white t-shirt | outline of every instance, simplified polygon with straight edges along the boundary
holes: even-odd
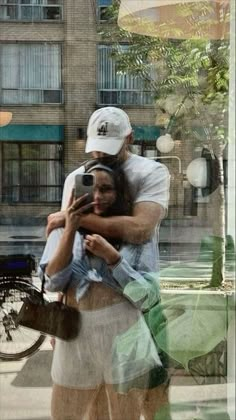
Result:
[[[169,172],[166,166],[160,163],[138,155],[130,154],[127,160],[123,163],[122,167],[130,187],[130,193],[132,197],[133,203],[146,202],[154,202],[160,204],[165,211],[168,206],[170,177]],[[82,166],[70,173],[67,177],[64,185],[61,210],[65,210],[67,206],[75,181],[75,175],[79,173],[83,173],[86,167]]]

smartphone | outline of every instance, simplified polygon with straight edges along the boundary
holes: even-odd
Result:
[[[93,191],[94,187],[95,179],[94,175],[89,173],[85,173],[81,174],[77,174],[75,177],[75,184],[74,195],[76,199],[81,196],[87,193],[88,195],[85,200],[83,204],[87,204],[93,201]]]

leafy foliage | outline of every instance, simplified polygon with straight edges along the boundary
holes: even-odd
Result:
[[[216,41],[209,41],[202,39],[197,39],[177,40],[151,37],[131,33],[120,28],[116,25],[119,7],[119,1],[115,1],[108,11],[109,23],[100,27],[100,34],[103,41],[112,43],[113,47],[112,55],[116,62],[118,71],[141,77],[145,80],[147,88],[154,93],[156,99],[166,97],[172,93],[186,95],[193,99],[200,96],[202,102],[208,104],[214,101],[219,101],[223,110],[226,107],[228,98],[229,78],[229,42],[224,40]],[[201,2],[201,6],[196,4],[196,14],[200,7],[202,14],[207,13],[207,5]],[[187,6],[181,8],[181,13],[183,13],[188,17],[190,12]],[[130,46],[125,49],[119,47],[125,44]]]
[[[149,311],[147,321],[158,346],[173,359],[179,362],[187,371],[189,367],[189,361],[195,358],[208,353],[224,340],[226,336],[228,318],[227,317],[227,300],[222,295],[198,293],[182,294],[164,300]]]
[[[141,77],[145,82],[146,88],[155,99],[156,114],[156,124],[165,126],[172,133],[172,137],[179,134],[182,139],[186,138],[197,144],[208,147],[212,155],[223,162],[223,149],[228,140],[228,129],[227,119],[229,91],[229,40],[186,39],[178,40],[138,35],[119,28],[116,23],[118,15],[120,1],[116,0],[110,8],[109,13],[110,20],[107,24],[100,27],[100,33],[102,41],[113,45],[112,56],[116,61],[117,71],[130,74],[134,77]],[[194,2],[194,12],[189,9],[189,4],[181,5],[180,12],[185,20],[194,25],[211,25],[211,20],[210,5],[205,2]],[[221,268],[213,269],[214,285],[220,285],[225,277],[219,274],[224,272],[224,259],[222,258]],[[218,213],[222,215],[221,221],[217,219],[223,228],[225,222],[222,209],[224,202],[223,186],[219,192],[221,199],[221,204],[218,208]],[[230,17],[227,11],[224,20],[225,24]],[[119,46],[124,44],[128,46],[125,50]],[[221,228],[221,236],[225,241],[223,230]],[[223,176],[220,184],[223,185]],[[219,260],[217,254],[215,260]]]

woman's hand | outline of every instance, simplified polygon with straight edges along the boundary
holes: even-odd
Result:
[[[85,248],[93,254],[105,260],[105,262],[109,265],[113,265],[117,263],[120,259],[121,257],[119,253],[106,239],[101,236],[97,234],[92,234],[94,235],[86,235],[85,242]]]
[[[80,224],[81,218],[85,215],[83,214],[95,204],[92,202],[88,204],[83,205],[84,202],[88,194],[84,194],[84,195],[74,200],[74,196],[73,191],[70,199],[69,204],[65,213],[65,224],[66,228],[75,231],[80,227]]]

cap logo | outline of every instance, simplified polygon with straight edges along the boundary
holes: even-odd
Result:
[[[97,130],[97,135],[100,136],[106,136],[108,131],[108,122],[103,122]]]

